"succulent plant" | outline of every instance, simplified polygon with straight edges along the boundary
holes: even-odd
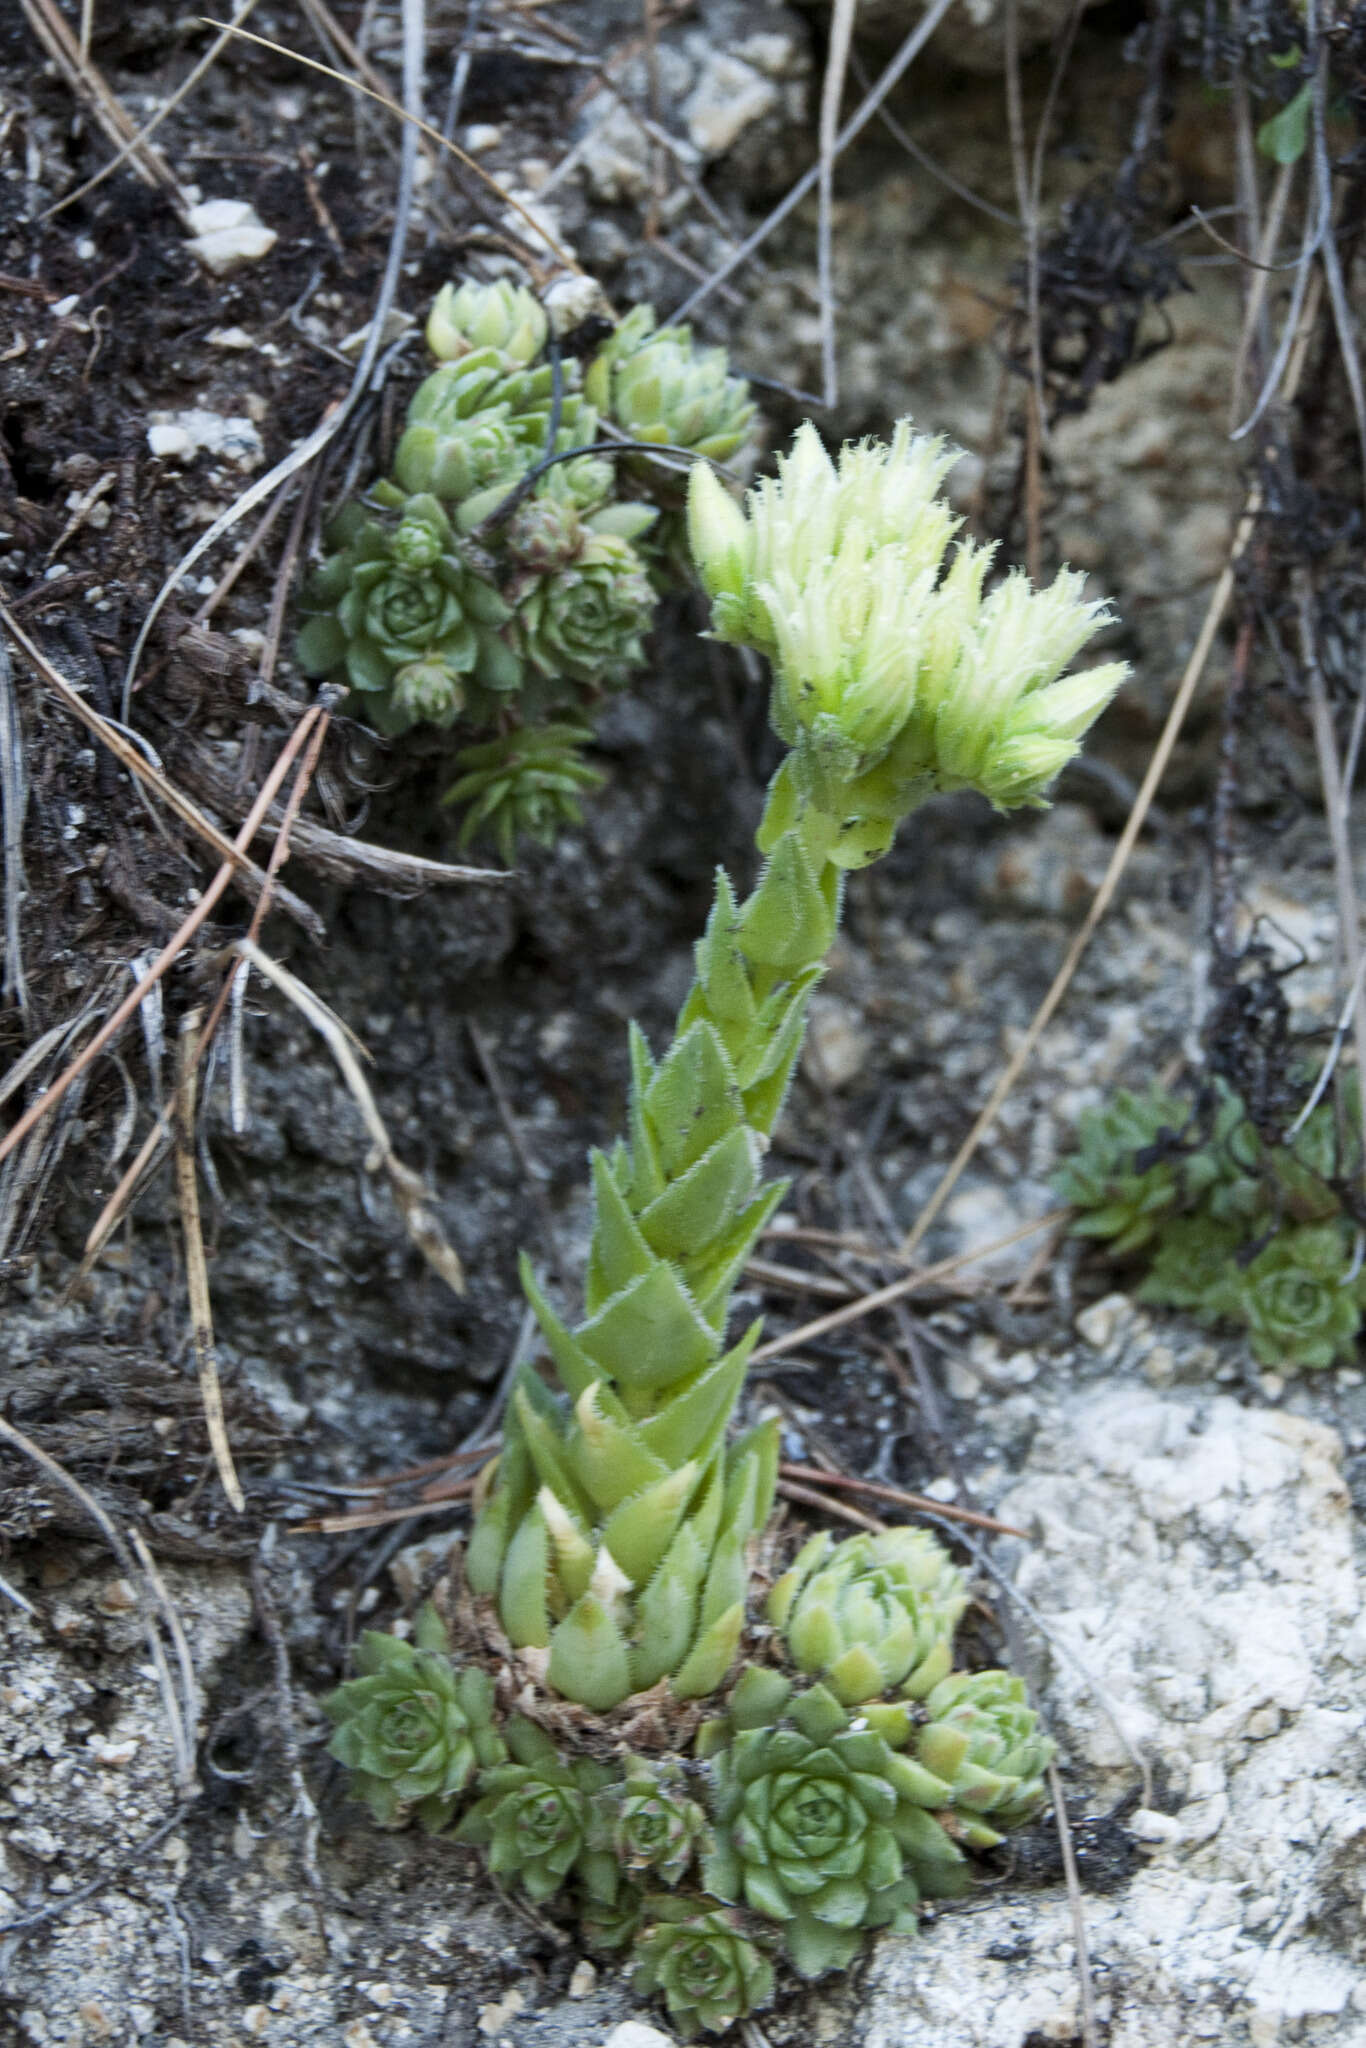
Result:
[[[746,380],[731,374],[725,349],[697,346],[687,325],[657,329],[652,307],[638,304],[596,354],[585,381],[590,402],[635,441],[690,450],[700,456],[723,462],[736,454],[753,435],[756,410]]]
[[[587,1834],[591,1847],[612,1853],[621,1867],[640,1882],[647,1873],[653,1881],[672,1887],[682,1881],[709,1835],[705,1812],[689,1791],[686,1775],[677,1761],[652,1762],[633,1756],[626,1761],[624,1778],[604,1789],[594,1800]]]
[[[395,480],[407,492],[431,494],[446,503],[462,508],[465,531],[492,509],[493,500],[470,513],[469,501],[483,498],[494,486],[509,488],[544,455],[588,446],[595,436],[596,417],[574,388],[577,365],[565,365],[566,383],[554,448],[548,446],[554,383],[550,367],[508,370],[497,348],[481,348],[440,366],[417,388],[394,457]]]
[[[1361,1296],[1351,1277],[1352,1261],[1351,1233],[1342,1221],[1284,1229],[1240,1271],[1235,1264],[1224,1312],[1246,1323],[1254,1356],[1264,1366],[1325,1367],[1353,1355],[1361,1321]]]
[[[446,1826],[476,1772],[499,1763],[506,1753],[493,1723],[493,1682],[482,1670],[452,1665],[441,1623],[429,1606],[420,1614],[413,1643],[378,1631],[366,1631],[355,1655],[360,1675],[336,1688],[322,1704],[336,1726],[329,1745],[329,1753],[348,1768],[353,1795],[365,1801],[380,1824],[396,1825],[415,1815],[430,1833]]]
[[[601,786],[605,777],[582,757],[581,749],[593,739],[590,729],[567,722],[521,727],[490,741],[461,750],[456,760],[465,772],[442,801],[468,805],[457,840],[462,849],[484,831],[493,838],[504,861],[511,866],[519,839],[529,839],[548,848],[565,827],[582,823],[579,797]]]
[[[893,758],[902,736],[896,719],[921,716],[886,666],[890,647],[830,592],[825,551],[861,530],[887,591],[920,574],[933,582],[953,521],[928,503],[946,465],[901,426],[889,449],[845,451],[840,472],[804,443],[762,505],[782,513],[806,628],[828,649],[848,630],[871,634],[878,673],[860,674],[858,637],[840,655],[858,686],[830,691],[818,716],[779,656],[773,720],[793,749],[774,779],[757,837],[766,865],[752,894],[739,904],[723,872],[672,1047],[657,1063],[633,1026],[628,1139],[592,1161],[595,1210],[582,1322],[572,1329],[544,1297],[525,1263],[522,1276],[562,1393],[528,1367],[513,1390],[498,1469],[477,1518],[465,1570],[474,1592],[493,1598],[513,1645],[539,1654],[551,1688],[600,1710],[667,1677],[680,1697],[700,1697],[721,1684],[741,1639],[748,1579],[747,1543],[767,1518],[776,1478],[777,1430],[766,1422],[729,1448],[724,1439],[759,1326],[726,1348],[729,1299],[748,1255],[784,1190],[761,1182],[760,1164],[802,1042],[807,1001],[837,930],[843,872],[885,851],[898,819],[936,784],[933,774],[902,775]],[[719,529],[696,464],[691,528],[705,580],[747,619],[753,607],[732,561],[751,556],[750,524],[725,495]],[[1056,586],[1036,605],[1012,597],[1030,679],[1039,680],[1042,644],[1053,673],[1096,627],[1101,609]],[[997,636],[995,697],[979,673],[952,731],[998,732],[997,698],[1015,689],[1018,658]],[[1095,673],[1068,715],[1068,752],[1119,678],[1117,669]],[[937,660],[947,677],[959,659],[941,619]],[[826,550],[806,546],[807,497]],[[995,769],[982,786],[997,802],[1009,800]],[[1042,776],[1019,801],[1037,801]],[[901,707],[889,716],[877,688]]]
[[[1246,1240],[1246,1226],[1220,1221],[1208,1214],[1173,1217],[1164,1228],[1150,1270],[1137,1291],[1138,1299],[1152,1304],[1189,1310],[1207,1321],[1231,1311],[1238,1289],[1237,1253]]]
[[[919,1699],[950,1673],[953,1633],[969,1599],[964,1578],[936,1537],[918,1529],[894,1528],[877,1535],[858,1535],[837,1544],[827,1532],[813,1537],[771,1589],[767,1618],[781,1630],[789,1656],[800,1671],[819,1677],[846,1707],[894,1692]]]
[[[550,1898],[576,1874],[591,1897],[609,1906],[615,1902],[620,1880],[615,1856],[589,1847],[588,1832],[592,1798],[612,1780],[611,1768],[586,1758],[565,1762],[545,1732],[527,1719],[514,1716],[504,1732],[511,1759],[482,1772],[478,1783],[479,1799],[463,1816],[455,1833],[460,1841],[485,1848],[492,1874],[517,1882],[534,1903]]]
[[[915,1754],[921,1763],[950,1787],[946,1805],[956,1820],[941,1819],[957,1838],[975,1847],[993,1846],[1004,1838],[999,1830],[1019,1825],[1036,1814],[1046,1796],[1044,1775],[1056,1749],[1052,1740],[1038,1730],[1038,1716],[1030,1706],[1022,1679],[1002,1670],[951,1674],[932,1689],[923,1703],[928,1720],[915,1739]]]
[[[1062,1167],[1053,1185],[1064,1198],[1085,1207],[1074,1228],[1085,1234],[1113,1237],[1113,1251],[1147,1250],[1152,1265],[1136,1293],[1145,1302],[1189,1311],[1204,1321],[1224,1320],[1247,1328],[1255,1357],[1264,1365],[1317,1367],[1353,1355],[1363,1304],[1352,1229],[1343,1211],[1340,1185],[1360,1170],[1360,1086],[1353,1072],[1343,1077],[1340,1101],[1318,1103],[1302,1125],[1279,1139],[1261,1134],[1238,1094],[1218,1075],[1189,1110],[1157,1088],[1135,1096],[1125,1091],[1082,1118],[1080,1153]],[[1180,1127],[1183,1142],[1170,1158],[1142,1156]]]
[[[1104,1104],[1084,1110],[1078,1122],[1078,1152],[1066,1160],[1053,1177],[1054,1192],[1079,1211],[1072,1227],[1075,1234],[1109,1239],[1114,1256],[1124,1256],[1152,1240],[1164,1219],[1190,1195],[1197,1195],[1216,1179],[1218,1169],[1207,1151],[1183,1160],[1173,1142],[1191,1120],[1188,1106],[1156,1085],[1140,1094],[1121,1089]]]
[[[857,1725],[828,1689],[818,1684],[799,1696],[778,1673],[751,1666],[736,1684],[726,1716],[703,1724],[696,1746],[712,1763],[715,1847],[703,1862],[703,1883],[713,1896],[748,1908],[779,1924],[788,1955],[799,1974],[812,1978],[849,1965],[870,1927],[914,1928],[916,1904],[923,1895],[957,1895],[968,1883],[964,1854],[930,1810],[949,1806],[950,1786],[918,1761],[898,1753],[863,1720]]]
[[[624,1880],[618,1885],[614,1899],[609,1903],[582,1891],[576,1902],[576,1914],[582,1938],[590,1949],[605,1953],[612,1953],[635,1943],[642,1929],[646,1915],[646,1897],[640,1885]]]
[[[430,312],[425,330],[428,347],[440,361],[452,361],[479,351],[495,350],[504,369],[528,368],[540,354],[548,338],[548,316],[532,292],[502,279],[486,285],[468,279],[458,287],[449,282],[439,290]]]
[[[529,578],[518,587],[513,629],[520,652],[541,675],[600,688],[618,686],[645,661],[643,638],[652,621],[657,597],[640,558],[630,542],[610,533],[589,533],[575,556],[563,566]]]
[[[512,609],[467,558],[441,505],[432,496],[405,497],[387,486],[375,491],[376,513],[352,504],[328,529],[333,551],[311,581],[304,604],[311,613],[298,637],[297,655],[305,671],[346,682],[381,731],[397,735],[421,720],[447,727],[471,701],[493,702],[518,688],[524,670],[505,633]]]
[[[654,1902],[658,1916],[638,1944],[634,1988],[640,1996],[663,1995],[671,2020],[687,2041],[701,2029],[718,2034],[767,2005],[772,1997],[774,1977],[772,1966],[743,1931],[736,1914],[700,1901],[666,1899]]]

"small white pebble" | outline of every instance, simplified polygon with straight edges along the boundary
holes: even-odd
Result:
[[[52,316],[58,319],[66,318],[74,311],[79,303],[80,294],[71,294],[54,303],[50,309]]]
[[[1081,1312],[1075,1319],[1075,1327],[1085,1342],[1096,1350],[1103,1350],[1111,1343],[1121,1326],[1132,1318],[1132,1307],[1127,1296],[1119,1293],[1111,1293]]]
[[[567,1988],[567,1995],[572,2000],[579,2000],[589,1997],[597,1986],[597,1972],[595,1966],[586,1958],[582,1958],[576,1965],[571,1975]]]
[[[1138,1808],[1130,1816],[1126,1824],[1127,1830],[1140,1841],[1159,1846],[1175,1841],[1181,1836],[1182,1828],[1179,1818],[1150,1809]]]
[[[490,2039],[499,2035],[506,2024],[522,2011],[526,2003],[524,1994],[514,1987],[505,1993],[503,1997],[480,2008],[476,2023],[479,2031]]]
[[[113,1740],[101,1734],[95,1734],[88,1738],[86,1746],[95,1761],[108,1768],[120,1768],[132,1761],[139,1747],[137,1739],[131,1737],[120,1740]]]
[[[147,433],[148,446],[152,454],[164,458],[182,456],[190,452],[192,445],[191,436],[185,427],[164,423],[150,426]]]
[[[187,219],[193,235],[187,246],[214,275],[222,276],[269,253],[278,239],[277,233],[265,226],[249,203],[230,200],[209,200],[190,208]]]

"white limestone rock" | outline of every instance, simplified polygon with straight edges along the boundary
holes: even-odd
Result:
[[[1169,1795],[1133,1817],[1132,1832],[1149,1860],[1122,1890],[1083,1902],[1108,2048],[1161,2048],[1213,2039],[1228,2048],[1271,2048],[1283,2041],[1366,2048],[1366,2006],[1360,1996],[1366,1939],[1366,1791],[1362,1771],[1366,1635],[1337,1435],[1319,1423],[1212,1394],[1168,1393],[1129,1383],[1073,1395],[1044,1419],[1023,1476],[998,1503],[999,1513],[1035,1538],[1018,1549],[1017,1583],[1057,1640],[1042,1652],[1041,1691],[1065,1756],[1105,1809],[1136,1781],[1120,1732],[1149,1754]],[[884,1941],[873,1968],[865,2048],[1007,2048],[1075,2038],[1079,2017],[1070,1907],[1062,1895],[1016,1896],[945,1916],[920,1942]]]

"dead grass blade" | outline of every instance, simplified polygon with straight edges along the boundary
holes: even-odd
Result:
[[[797,1463],[783,1462],[778,1467],[780,1477],[821,1487],[831,1487],[853,1491],[914,1511],[1029,1541],[1028,1533],[977,1510],[963,1508],[877,1481]]]
[[[114,1228],[133,1200],[139,1183],[165,1146],[178,1111],[179,1095],[159,1114],[136,1156],[105,1204],[87,1238],[79,1270],[67,1290],[68,1300],[82,1286]],[[324,709],[318,719],[285,808],[247,936],[256,941],[276,887],[278,872],[288,854],[300,804],[316,769],[331,713]],[[197,1035],[190,1066],[191,1079],[213,1039],[225,1011],[232,1004],[238,1024],[248,969],[238,960],[230,969],[202,1033]],[[145,1020],[153,1003],[159,1003],[159,985],[151,983],[140,1012]],[[233,1105],[237,1102],[236,1063],[241,1049],[234,1049]],[[213,1389],[205,1400],[206,1420],[212,1416]],[[212,1321],[207,1309],[207,1281],[204,1288],[206,1324]],[[149,1057],[149,1065],[155,1075],[157,1065]],[[193,1170],[193,1142],[188,1149]],[[234,1110],[234,1128],[240,1128]]]
[[[0,638],[0,832],[3,867],[4,913],[3,968],[0,972],[0,1001],[13,1002],[25,1018],[29,1012],[29,999],[22,956],[20,909],[25,892],[22,840],[28,793],[21,723],[13,687],[12,667],[6,643]]]
[[[195,1158],[196,1073],[203,1013],[195,1009],[182,1020],[178,1064],[178,1085],[174,1119],[175,1176],[184,1242],[193,1349],[206,1428],[219,1479],[234,1510],[245,1512],[245,1498],[234,1464],[225,1421],[215,1350],[211,1301],[202,1229]]]
[[[559,265],[578,275],[583,275],[582,267],[556,240],[528,208],[510,193],[474,158],[412,110],[400,107],[390,96],[338,70],[268,38],[206,17],[207,25],[241,37],[330,78],[376,102],[434,144],[452,154],[508,207],[519,215],[538,240],[547,247]]]
[[[429,1204],[430,1195],[420,1176],[398,1159],[341,1020],[301,981],[249,940],[242,940],[234,949],[300,1010],[327,1045],[361,1115],[373,1148],[365,1161],[368,1172],[384,1171],[407,1233],[428,1264],[454,1293],[462,1296],[465,1290],[463,1270],[456,1251],[449,1245]]]
[[[875,1516],[855,1507],[851,1504],[811,1487],[780,1477],[775,1490],[780,1497],[811,1508],[871,1533],[882,1533],[888,1525]]]
[[[83,184],[54,203],[40,217],[43,222],[83,199],[140,149],[151,135],[189,94],[212,66],[228,43],[229,34],[225,31],[217,37],[208,50],[181,83],[145,124],[120,145],[114,157]],[[258,4],[258,0],[245,0],[233,23],[234,28],[245,22]]]
[[[1088,1933],[1074,1847],[1061,1778],[1056,1763],[1050,1760],[1047,1773],[1073,1927],[1075,1951],[1074,1965],[1078,1981],[1081,2012],[1081,2029],[1083,2048],[1098,2048],[1100,2040]]]
[[[919,22],[911,30],[856,111],[836,137],[832,159],[844,151],[874,115],[947,14],[954,0],[933,0]],[[816,185],[821,174],[819,161],[799,178],[765,220],[714,269],[697,289],[669,316],[671,323],[686,318],[755,253]]]
[[[7,603],[0,597],[0,622],[36,673],[58,697],[68,710],[110,751],[119,762],[229,864],[229,870],[257,899],[266,880],[263,871],[245,853],[245,842],[233,842],[149,760],[121,728],[91,707],[19,625]],[[275,900],[313,939],[321,941],[326,933],[318,914],[292,892],[280,891]]]
[[[915,1271],[822,1316],[792,1332],[759,1346],[751,1355],[751,1365],[797,1350],[804,1344],[899,1301],[1042,1230],[1052,1227],[1071,1213],[1060,1208],[1023,1225],[998,1240]]]
[[[136,127],[70,29],[54,0],[21,0],[30,27],[69,86],[116,148],[126,149],[130,162],[144,183],[169,191],[183,211],[187,202],[177,179],[158,150],[139,140]]]
[[[823,403],[832,408],[838,399],[833,264],[833,174],[838,144],[839,113],[846,79],[858,0],[834,0],[819,113],[818,148],[818,224],[817,239]]]
[[[61,1464],[24,1433],[0,1415],[0,1437],[33,1462],[75,1500],[104,1535],[131,1584],[151,1592],[150,1606],[140,1601],[140,1617],[158,1681],[170,1731],[177,1786],[183,1792],[195,1785],[195,1736],[198,1719],[198,1700],[192,1670],[185,1685],[185,1664],[177,1646],[184,1641],[183,1630],[159,1576],[150,1577],[107,1510]],[[153,1615],[159,1614],[178,1653],[184,1690],[178,1695]]]
[[[51,1112],[74,1081],[118,1032],[144,999],[150,987],[166,972],[207,918],[233,877],[235,867],[226,860],[145,976],[115,1010],[61,1075],[31,1104],[0,1143],[0,1161],[18,1145],[39,1120]],[[290,737],[262,787],[230,853],[240,853],[255,834],[261,820],[303,742],[321,714],[321,706],[309,707]]]
[[[428,889],[476,883],[507,884],[516,880],[514,871],[443,862],[369,843],[326,827],[314,819],[299,817],[290,826],[289,840],[291,855],[330,879],[367,886],[387,894],[414,897]],[[176,773],[205,801],[220,809],[234,805],[240,798],[234,782],[209,755],[194,747],[176,757]],[[273,803],[262,826],[263,833],[279,829],[283,812],[279,803]]]

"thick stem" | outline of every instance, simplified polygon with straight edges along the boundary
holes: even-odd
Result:
[[[546,1674],[557,1691],[601,1709],[668,1676],[684,1697],[719,1685],[739,1643],[748,1585],[747,1543],[769,1514],[776,1477],[777,1437],[767,1424],[729,1448],[725,1439],[759,1325],[724,1349],[731,1294],[753,1246],[786,1191],[784,1182],[761,1183],[760,1166],[805,1035],[807,1001],[837,930],[853,794],[821,784],[818,798],[787,762],[773,780],[757,840],[767,857],[758,883],[740,905],[723,870],[672,1045],[657,1063],[633,1026],[629,1138],[592,1160],[596,1215],[584,1287],[585,1320],[571,1330],[551,1308],[524,1263],[523,1277],[564,1397],[558,1400],[535,1370],[524,1369],[509,1411],[503,1458],[471,1543],[465,1569],[475,1591],[496,1596],[504,1628],[519,1647],[547,1652]]]

